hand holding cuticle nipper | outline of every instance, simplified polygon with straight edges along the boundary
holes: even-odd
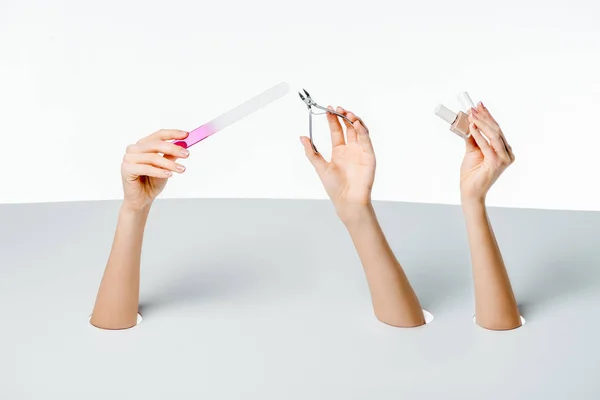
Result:
[[[314,101],[306,90],[302,89],[304,93],[298,92],[299,96],[306,105],[309,113],[309,136],[312,148],[315,153],[318,153],[318,151],[314,144],[312,133],[312,115],[323,115],[329,113],[336,115],[344,119],[351,124],[353,123],[344,115],[335,111],[335,110],[321,106]],[[313,108],[319,109],[325,112],[315,112]]]

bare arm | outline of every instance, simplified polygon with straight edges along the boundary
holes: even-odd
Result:
[[[461,185],[462,207],[465,218],[470,249],[475,290],[476,320],[479,325],[485,328],[495,330],[509,330],[519,327],[521,323],[519,311],[506,268],[487,213],[485,202],[487,192],[504,171],[514,162],[515,157],[500,127],[483,104],[479,103],[476,109],[474,107],[469,113],[471,137],[466,140],[466,152],[461,169]]]
[[[128,209],[125,205],[120,211],[115,235],[111,252],[99,289],[91,321],[93,325],[106,329],[122,329],[131,327],[136,325],[138,309],[140,277],[140,262],[143,237],[145,227],[150,208],[144,208],[140,210]]]
[[[331,162],[326,162],[320,154],[315,154],[307,137],[302,138],[306,156],[313,165],[336,209],[338,215],[347,228],[363,265],[370,290],[375,314],[379,320],[390,325],[402,327],[413,327],[425,324],[423,313],[418,300],[405,274],[391,249],[379,224],[371,203],[371,192],[375,174],[375,156],[367,128],[356,115],[338,106],[337,112],[346,116],[353,124],[346,122],[346,136],[336,115],[327,114],[333,147]]]
[[[407,278],[401,266],[390,247],[377,219],[373,208],[369,206],[357,213],[357,217],[354,221],[346,223],[347,227],[363,266],[370,290],[375,314],[380,321],[393,326],[404,327],[413,327],[425,324],[423,312],[418,299]]]
[[[497,330],[504,330],[513,329],[521,326],[520,314],[504,262],[483,202],[474,201],[463,203],[463,211],[465,218],[470,248],[475,290],[476,320],[479,325],[488,329]]]
[[[124,201],[119,213],[118,222],[113,244],[97,296],[91,319],[93,326],[105,329],[125,329],[135,326],[137,321],[140,281],[140,262],[144,231],[151,206],[154,200],[164,188],[168,179],[174,172],[181,173],[186,169],[174,161],[178,158],[188,158],[189,152],[167,141],[174,139],[182,139],[188,136],[187,132],[176,130],[161,130],[127,147],[121,168],[124,193]]]

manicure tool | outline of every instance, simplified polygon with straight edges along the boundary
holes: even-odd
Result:
[[[353,123],[344,115],[335,111],[319,105],[313,100],[308,92],[304,89],[302,89],[304,93],[298,92],[299,96],[306,105],[308,110],[309,116],[309,136],[311,145],[314,152],[318,155],[318,151],[314,144],[313,140],[312,131],[312,115],[323,115],[329,113],[336,115],[344,119],[351,124]],[[319,109],[325,112],[315,112],[313,108]]]
[[[287,83],[282,82],[254,97],[214,119],[190,132],[187,138],[183,140],[175,141],[174,144],[184,148],[188,148],[197,143],[253,113],[284,96],[289,92],[289,87]]]

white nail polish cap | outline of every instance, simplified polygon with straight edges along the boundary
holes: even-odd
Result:
[[[453,124],[457,117],[457,114],[443,105],[442,106],[441,104],[436,107],[435,112],[436,115],[447,122],[449,124]]]
[[[462,107],[465,112],[471,109],[471,108],[475,108],[475,105],[467,92],[465,91],[466,92],[462,92],[458,95],[458,99]]]

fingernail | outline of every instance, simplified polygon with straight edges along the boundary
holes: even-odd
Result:
[[[167,170],[164,171],[165,175],[170,176],[173,174],[171,171],[165,171]]]
[[[333,110],[334,108],[330,105],[328,105],[327,108]]]
[[[471,111],[473,115],[477,115],[478,111],[474,108],[471,108]]]
[[[177,165],[176,169],[180,172],[184,172],[185,171],[185,167],[181,165]]]
[[[189,151],[185,149],[181,150],[180,154],[184,157],[188,157],[189,155]]]

